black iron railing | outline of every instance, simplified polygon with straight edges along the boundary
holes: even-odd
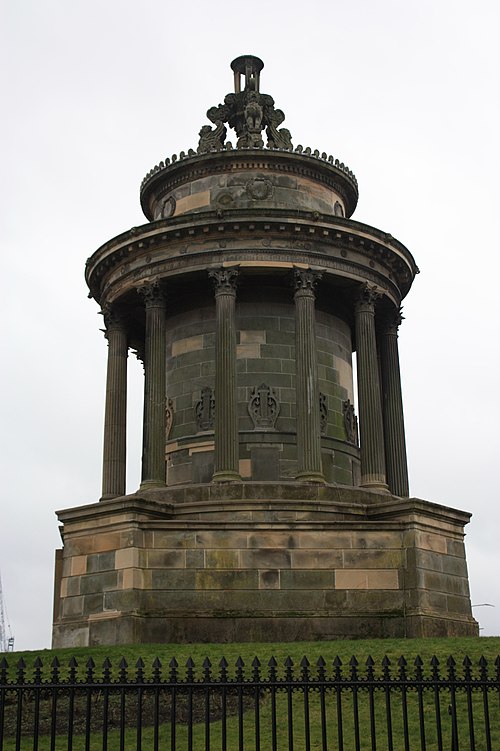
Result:
[[[113,749],[188,751],[232,750],[239,751],[421,751],[500,751],[500,656],[492,668],[483,657],[475,667],[467,656],[459,670],[451,656],[443,670],[435,657],[426,669],[418,656],[410,669],[402,656],[393,667],[387,657],[377,667],[370,656],[361,670],[355,657],[344,667],[338,657],[329,664],[320,657],[313,668],[305,656],[297,667],[289,657],[281,667],[273,657],[264,669],[257,657],[247,668],[240,657],[232,669],[223,657],[215,671],[207,657],[198,671],[190,658],[181,671],[175,658],[165,670],[158,658],[148,669],[140,658],[131,672],[124,658],[115,669],[107,658],[98,672],[91,657],[83,667],[73,657],[64,670],[56,657],[48,669],[38,657],[30,671],[22,659],[11,669],[5,658],[0,661],[0,751],[27,749],[38,751]]]

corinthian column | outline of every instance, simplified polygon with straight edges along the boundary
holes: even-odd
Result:
[[[215,449],[213,482],[223,482],[240,480],[239,469],[239,457],[236,380],[236,328],[235,315],[236,285],[239,272],[236,267],[218,269],[209,271],[209,275],[213,280],[215,288],[216,311],[215,380]]]
[[[397,312],[392,318],[383,320],[379,332],[379,345],[382,383],[382,401],[385,441],[385,447],[387,471],[387,479],[390,491],[395,495],[403,497],[409,497],[409,488],[401,385],[398,346],[398,328],[402,321],[401,313]]]
[[[317,372],[316,338],[315,327],[315,299],[314,286],[322,275],[309,269],[296,269],[294,270],[295,292],[295,331],[296,367],[296,411],[298,468],[297,479],[312,482],[325,482],[322,470],[319,396]]]
[[[101,501],[126,494],[126,421],[127,399],[127,357],[128,351],[126,330],[122,318],[117,314],[116,309],[110,306],[105,306],[102,311],[106,328],[105,335],[108,342],[108,352],[104,430],[103,454],[102,491]]]
[[[355,305],[355,321],[357,352],[358,397],[361,458],[361,485],[365,487],[387,490],[384,449],[384,436],[375,328],[375,302],[380,295],[376,288],[365,283],[362,287]]]
[[[144,301],[146,317],[144,359],[145,378],[144,383],[143,447],[141,488],[160,487],[165,486],[165,410],[166,388],[166,329],[165,294],[157,281],[137,289]]]

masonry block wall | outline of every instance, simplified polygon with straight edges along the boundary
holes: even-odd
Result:
[[[137,498],[126,503],[109,503],[96,509],[96,532],[90,535],[76,512],[65,521],[66,537],[61,586],[61,646],[122,642],[182,642],[186,629],[195,641],[327,639],[343,637],[452,635],[476,632],[469,614],[469,597],[461,515],[449,509],[414,499],[388,505],[369,493],[347,488],[333,501],[327,492],[316,490],[316,499],[304,499],[284,504],[263,496],[264,486],[252,486],[255,497],[224,501],[225,493],[206,486],[194,493],[185,489],[170,497],[176,502],[175,519],[169,518],[169,506],[164,506],[163,519],[153,503],[141,508]]]
[[[236,312],[237,340],[237,386],[240,474],[244,480],[275,481],[294,478],[297,472],[296,413],[295,313],[290,285],[272,286],[264,284],[257,302],[243,290],[238,300]],[[198,293],[195,299],[197,308],[169,316],[167,331],[167,396],[172,402],[173,421],[166,445],[168,485],[196,482],[209,482],[213,474],[214,435],[214,414],[196,415],[202,406],[203,390],[210,390],[210,399],[215,400],[215,310],[213,300]],[[345,400],[353,403],[352,344],[350,326],[340,318],[326,311],[318,310],[316,320],[316,342],[319,390],[325,406],[325,416],[321,437],[323,470],[326,481],[349,485],[359,484],[359,447],[347,440],[343,411]],[[249,411],[251,399],[264,384],[275,399],[278,416],[273,424],[263,427],[253,421]]]

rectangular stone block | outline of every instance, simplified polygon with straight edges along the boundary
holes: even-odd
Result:
[[[312,549],[315,548],[342,549],[350,549],[352,546],[352,533],[348,532],[317,531],[305,531],[299,533],[299,547]]]
[[[75,597],[70,597],[65,599],[62,603],[62,613],[63,617],[69,617],[81,615],[83,614],[83,608],[84,600],[83,596],[79,596]]]
[[[398,570],[351,569],[335,570],[335,589],[399,589]]]
[[[174,357],[185,353],[203,349],[204,346],[203,335],[197,335],[178,340],[172,343],[172,347],[171,352]]]
[[[362,532],[354,530],[351,534],[352,548],[371,549],[377,548],[382,549],[400,548],[402,544],[402,537],[400,531],[389,531],[379,530],[372,532]]]
[[[209,569],[236,569],[240,568],[240,552],[237,550],[207,550],[205,554],[206,568]]]
[[[286,569],[290,568],[290,551],[283,549],[262,548],[262,549],[244,550],[240,551],[240,555],[241,567],[253,569]]]
[[[415,537],[415,544],[417,547],[436,552],[446,554],[447,552],[447,541],[446,537],[429,532],[417,531]]]
[[[196,533],[188,531],[184,532],[179,530],[167,531],[169,530],[159,530],[153,532],[153,546],[155,549],[168,548],[194,548],[196,545]]]
[[[219,571],[197,570],[195,577],[195,585],[196,589],[201,590],[215,589],[220,590],[228,590],[241,589],[256,590],[258,586],[258,572],[246,570],[230,570]]]
[[[333,551],[327,550],[321,550],[301,549],[291,551],[291,565],[293,569],[332,569],[342,567],[342,550]]]
[[[269,589],[274,590],[280,589],[280,570],[273,569],[269,570],[259,570],[259,590],[265,589]]]
[[[209,205],[210,203],[210,191],[206,190],[199,193],[181,198],[177,200],[175,214],[173,215],[177,216],[186,212]]]
[[[116,589],[118,585],[117,571],[108,571],[103,573],[89,574],[81,578],[80,586],[82,594],[90,594],[111,589]]]
[[[320,571],[314,570],[282,570],[280,578],[282,590],[291,589],[314,590],[331,589],[334,585],[334,572],[324,570]]]
[[[344,568],[399,568],[402,564],[402,551],[397,549],[383,550],[359,550],[344,551]]]
[[[139,566],[139,550],[136,548],[127,548],[125,549],[117,550],[115,556],[115,568],[120,569]]]
[[[227,531],[223,530],[203,530],[196,533],[196,545],[199,548],[214,549],[238,549],[247,547],[248,533],[239,530]]]
[[[87,573],[87,555],[75,555],[70,559],[71,573],[72,576],[76,576]]]
[[[115,551],[111,551],[106,553],[92,554],[87,556],[87,573],[96,573],[102,571],[111,570],[115,568]]]
[[[261,531],[248,534],[248,548],[295,548],[299,547],[297,534],[286,531]]]
[[[422,588],[455,595],[468,596],[469,592],[467,579],[442,573],[418,569],[418,578],[419,584]]]
[[[242,344],[251,344],[249,343],[266,344],[266,330],[239,330],[239,342]]]
[[[186,550],[186,568],[190,568],[199,569],[204,568],[205,565],[204,550]]]
[[[165,569],[186,568],[186,550],[149,550],[147,553],[147,567],[152,569],[163,568]]]
[[[238,344],[236,348],[236,353],[237,359],[242,359],[246,358],[257,359],[261,357],[261,346],[256,343],[247,343],[245,344]]]
[[[174,569],[166,570],[158,569],[152,571],[152,586],[154,590],[189,590],[194,589],[195,581],[195,574],[194,570],[184,569]]]

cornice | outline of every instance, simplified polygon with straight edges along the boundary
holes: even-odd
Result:
[[[262,247],[263,259],[309,263],[313,261],[319,267],[341,268],[355,267],[354,274],[365,273],[365,278],[380,284],[382,265],[389,284],[393,285],[395,299],[405,297],[418,270],[412,256],[403,245],[386,233],[362,223],[330,216],[299,212],[292,222],[288,211],[282,210],[269,210],[266,216],[255,217],[255,213],[250,210],[237,212],[227,211],[220,217],[215,211],[189,217],[153,222],[123,233],[104,244],[87,260],[86,279],[90,289],[90,296],[101,302],[111,272],[121,267],[120,273],[124,278],[132,265],[143,259],[139,266],[144,269],[143,278],[151,275],[156,262],[151,262],[158,249],[171,245],[174,252],[169,261],[173,273],[178,265],[188,271],[192,267],[211,266],[210,257],[216,253],[218,261],[234,261],[257,252]],[[335,249],[340,257],[335,265],[331,249]],[[200,248],[200,242],[211,244],[217,247]],[[360,255],[366,259],[364,264],[354,260]],[[248,249],[234,247],[248,242]],[[374,272],[369,274],[366,265]],[[176,244],[180,247],[175,255]]]

